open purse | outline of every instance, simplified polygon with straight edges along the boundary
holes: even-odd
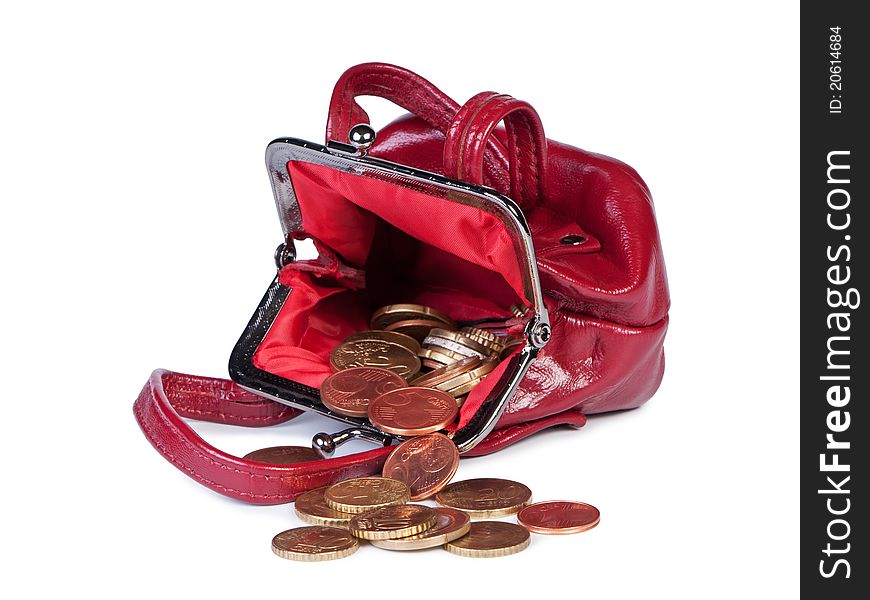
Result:
[[[353,67],[341,77],[332,96],[325,146],[290,138],[275,139],[267,148],[266,161],[285,238],[275,254],[278,271],[230,356],[230,381],[155,371],[134,405],[136,419],[155,448],[183,472],[224,495],[259,504],[287,503],[305,491],[351,477],[379,472],[392,444],[404,438],[374,429],[366,419],[335,413],[320,402],[318,388],[331,373],[330,352],[348,335],[368,328],[370,316],[378,307],[399,302],[431,306],[463,326],[482,325],[525,339],[464,398],[456,421],[445,429],[463,456],[486,454],[549,426],[584,426],[588,414],[638,407],[653,395],[662,379],[669,296],[654,211],[647,187],[631,167],[613,159],[547,140],[537,113],[526,103],[492,92],[478,94],[461,107],[421,77],[392,65],[373,63]],[[249,426],[271,425],[293,418],[302,410],[314,411],[336,420],[336,432],[318,434],[312,442],[324,459],[292,465],[274,465],[235,457],[210,446],[187,425],[182,417]],[[368,95],[385,97],[411,112],[375,134],[355,97]],[[371,440],[379,446],[371,451],[331,458],[343,441],[356,438]],[[296,260],[293,240],[312,239],[319,255],[313,260]]]

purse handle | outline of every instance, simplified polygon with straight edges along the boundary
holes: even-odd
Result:
[[[326,141],[335,140],[341,142],[347,141],[350,130],[353,126],[362,123],[369,124],[369,116],[355,100],[360,96],[377,96],[388,100],[421,118],[438,131],[446,135],[460,109],[460,105],[427,80],[413,72],[395,65],[384,63],[364,63],[350,68],[344,72],[335,85],[330,102],[326,131]],[[503,144],[496,138],[490,138],[487,143],[484,155],[486,184],[506,192],[509,179],[508,172],[509,166],[508,153]]]
[[[243,459],[224,452],[206,443],[181,417],[221,423],[254,427],[267,426],[285,422],[299,415],[300,411],[249,393],[228,380],[200,377],[156,369],[152,374],[133,406],[135,417],[144,434],[159,453],[180,470],[198,482],[226,496],[256,504],[278,504],[292,501],[303,492],[348,478],[379,473],[392,448],[386,447],[342,457],[288,465],[276,465]]]
[[[510,180],[510,196],[524,208],[530,208],[543,199],[546,163],[547,142],[539,115],[531,105],[507,95],[490,92],[483,92],[471,98],[457,113],[447,132],[444,149],[444,167],[446,176],[476,184],[484,184],[484,150],[492,139],[492,133],[500,122],[504,121],[507,138]]]

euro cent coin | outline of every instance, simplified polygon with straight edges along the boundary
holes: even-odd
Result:
[[[452,440],[439,432],[406,440],[397,446],[388,457],[383,467],[383,476],[401,481],[409,486],[412,501],[422,500],[433,495],[447,485],[454,475],[459,465],[459,452]]]
[[[426,435],[443,429],[453,422],[458,412],[458,407],[454,398],[449,394],[440,390],[422,387],[407,387],[382,394],[369,404],[368,416],[371,423],[381,431],[406,436]]]
[[[283,465],[322,460],[322,457],[310,447],[292,446],[277,446],[256,450],[245,455],[244,459],[272,464]]]
[[[376,367],[388,369],[407,380],[418,373],[421,365],[420,361],[416,354],[404,346],[377,339],[362,339],[343,342],[333,350],[330,359],[331,365],[336,372],[355,367]]]
[[[392,324],[399,321],[421,319],[439,321],[442,327],[452,330],[456,328],[456,325],[450,317],[444,313],[433,308],[417,304],[394,304],[380,308],[372,315],[370,324],[373,329],[383,329]]]
[[[297,515],[302,521],[311,524],[346,528],[350,520],[355,515],[334,510],[326,503],[325,492],[328,486],[309,491],[299,496],[294,503],[294,508]]]
[[[272,549],[275,554],[286,559],[301,561],[324,561],[342,558],[354,553],[359,547],[359,542],[350,533],[347,529],[321,526],[310,526],[287,530],[276,535],[272,541]]]
[[[497,518],[512,515],[517,513],[530,502],[532,494],[530,489],[522,483],[509,480],[494,478],[482,478],[459,481],[452,483],[436,494],[435,499],[438,504],[467,512],[473,518]]]
[[[383,477],[363,477],[339,482],[327,488],[324,495],[329,508],[342,512],[358,514],[373,509],[395,504],[402,504],[410,501],[410,491],[406,483]]]
[[[356,367],[340,371],[327,378],[321,386],[320,393],[322,403],[335,412],[347,416],[366,417],[368,413],[368,405],[373,399],[386,392],[407,386],[405,380],[398,374],[388,369],[375,367]]]
[[[371,540],[372,545],[385,549],[403,551],[415,550],[435,547],[443,545],[467,534],[471,526],[470,517],[464,512],[453,509],[440,507],[435,509],[436,517],[436,522],[431,528],[420,534],[401,538],[384,540]]]
[[[355,536],[363,539],[374,540],[399,538],[417,534],[429,529],[436,523],[436,514],[434,509],[423,505],[401,504],[370,510],[354,516],[349,523],[349,530]]]
[[[466,535],[446,544],[445,549],[450,552],[461,556],[482,558],[506,556],[517,553],[527,548],[530,542],[530,535],[527,529],[515,524],[499,521],[482,521],[472,523],[469,531]]]
[[[542,534],[570,534],[586,531],[596,526],[600,520],[600,513],[597,508],[585,503],[570,501],[548,501],[528,505],[519,512],[517,516],[518,522],[531,532]]]

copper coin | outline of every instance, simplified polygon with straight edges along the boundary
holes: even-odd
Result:
[[[421,365],[419,358],[406,347],[381,340],[369,339],[362,339],[348,342],[343,342],[333,350],[330,360],[332,367],[337,371],[358,367],[376,367],[388,369],[407,379],[414,376],[419,370]]]
[[[401,504],[370,510],[354,516],[349,523],[349,530],[354,536],[365,539],[372,540],[393,539],[418,534],[431,528],[436,522],[436,511],[428,506],[409,504]]]
[[[301,520],[311,524],[318,525],[341,527],[346,527],[354,514],[336,511],[327,504],[325,497],[327,486],[309,491],[299,496],[294,503],[294,508],[297,515]]]
[[[480,378],[466,383],[454,388],[445,391],[457,398],[466,394],[473,390],[482,380],[482,378]]]
[[[402,333],[411,337],[421,343],[433,328],[440,328],[444,326],[442,322],[434,320],[420,319],[410,319],[408,320],[398,321],[387,326],[385,331]]]
[[[366,417],[369,403],[375,398],[385,392],[407,386],[404,378],[388,369],[373,367],[356,367],[340,371],[327,378],[321,386],[320,392],[322,403],[335,412],[343,415],[359,417]]]
[[[455,419],[458,409],[454,398],[445,392],[435,389],[420,387],[408,387],[384,393],[369,404],[369,419],[372,425],[385,432],[406,436],[415,436],[429,434],[443,429]]]
[[[528,487],[521,483],[509,480],[494,478],[482,478],[459,481],[452,483],[436,494],[435,498],[438,504],[465,511],[473,518],[497,518],[515,514],[529,503],[531,499],[531,491]]]
[[[420,342],[413,338],[405,334],[393,331],[379,330],[368,330],[352,334],[346,337],[342,342],[348,342],[364,340],[379,340],[399,345],[404,347],[416,354],[421,348]]]
[[[456,376],[469,371],[480,365],[481,361],[478,357],[467,357],[463,359],[441,367],[418,377],[411,381],[411,385],[421,387],[434,387],[438,384],[451,379]]]
[[[456,445],[445,435],[437,433],[416,437],[403,442],[394,449],[385,462],[382,476],[402,481],[407,484],[410,490],[412,501],[422,500],[433,495],[449,483],[457,470],[460,456]]]
[[[517,553],[527,548],[530,543],[530,536],[528,530],[516,524],[498,521],[479,521],[471,524],[469,532],[464,536],[446,544],[445,549],[454,554],[467,557],[477,557],[481,558],[505,556]]]
[[[284,465],[321,460],[324,458],[310,447],[290,446],[277,446],[256,450],[246,454],[243,458],[249,460],[273,464]]]
[[[398,321],[419,319],[433,320],[441,322],[441,326],[451,330],[457,327],[450,317],[444,313],[433,308],[417,304],[409,304],[396,304],[385,306],[379,309],[372,315],[370,324],[373,329],[383,329],[393,323]]]
[[[517,516],[518,522],[530,531],[542,534],[569,534],[583,532],[596,526],[600,520],[600,513],[597,508],[585,503],[570,501],[547,501],[529,505],[522,509]]]
[[[378,508],[395,504],[402,504],[410,500],[410,490],[405,483],[387,478],[379,477],[361,477],[340,482],[328,487],[324,494],[328,506],[337,511],[358,514],[374,508]]]
[[[272,541],[272,549],[275,554],[286,559],[301,561],[322,561],[342,558],[354,553],[359,547],[359,542],[350,533],[347,529],[322,526],[310,526],[287,530],[275,536]]]
[[[470,530],[471,524],[470,517],[464,512],[453,509],[440,507],[434,509],[436,516],[436,522],[431,528],[420,534],[401,538],[385,540],[372,540],[372,545],[384,549],[405,551],[429,548],[443,545],[465,535]]]

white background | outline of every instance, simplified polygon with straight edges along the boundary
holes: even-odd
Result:
[[[0,22],[0,183],[3,271],[3,529],[4,596],[174,597],[231,598],[373,596],[508,598],[554,593],[589,598],[793,597],[797,594],[798,510],[798,11],[793,3],[734,2],[715,10],[698,3],[588,3],[358,2],[234,3],[18,3],[5,7]],[[298,524],[289,506],[254,507],[231,501],[194,483],[155,453],[138,430],[130,406],[153,367],[225,377],[228,354],[273,274],[271,254],[281,235],[262,159],[267,142],[282,134],[322,141],[328,98],[343,69],[371,59],[394,62],[421,73],[460,102],[483,90],[502,91],[534,103],[550,137],[621,158],[642,173],[655,198],[673,297],[665,379],[653,401],[631,413],[592,418],[585,429],[550,431],[489,457],[463,461],[457,477],[502,476],[526,482],[538,499],[563,498],[592,502],[603,512],[600,527],[578,536],[534,537],[528,551],[500,560],[466,560],[439,550],[399,555],[367,547],[346,560],[317,564],[292,563],[271,555],[269,541],[275,533]],[[313,432],[335,426],[312,416],[266,431],[199,425],[204,437],[235,454],[274,444],[306,444]],[[363,99],[377,127],[400,113],[394,106]]]

